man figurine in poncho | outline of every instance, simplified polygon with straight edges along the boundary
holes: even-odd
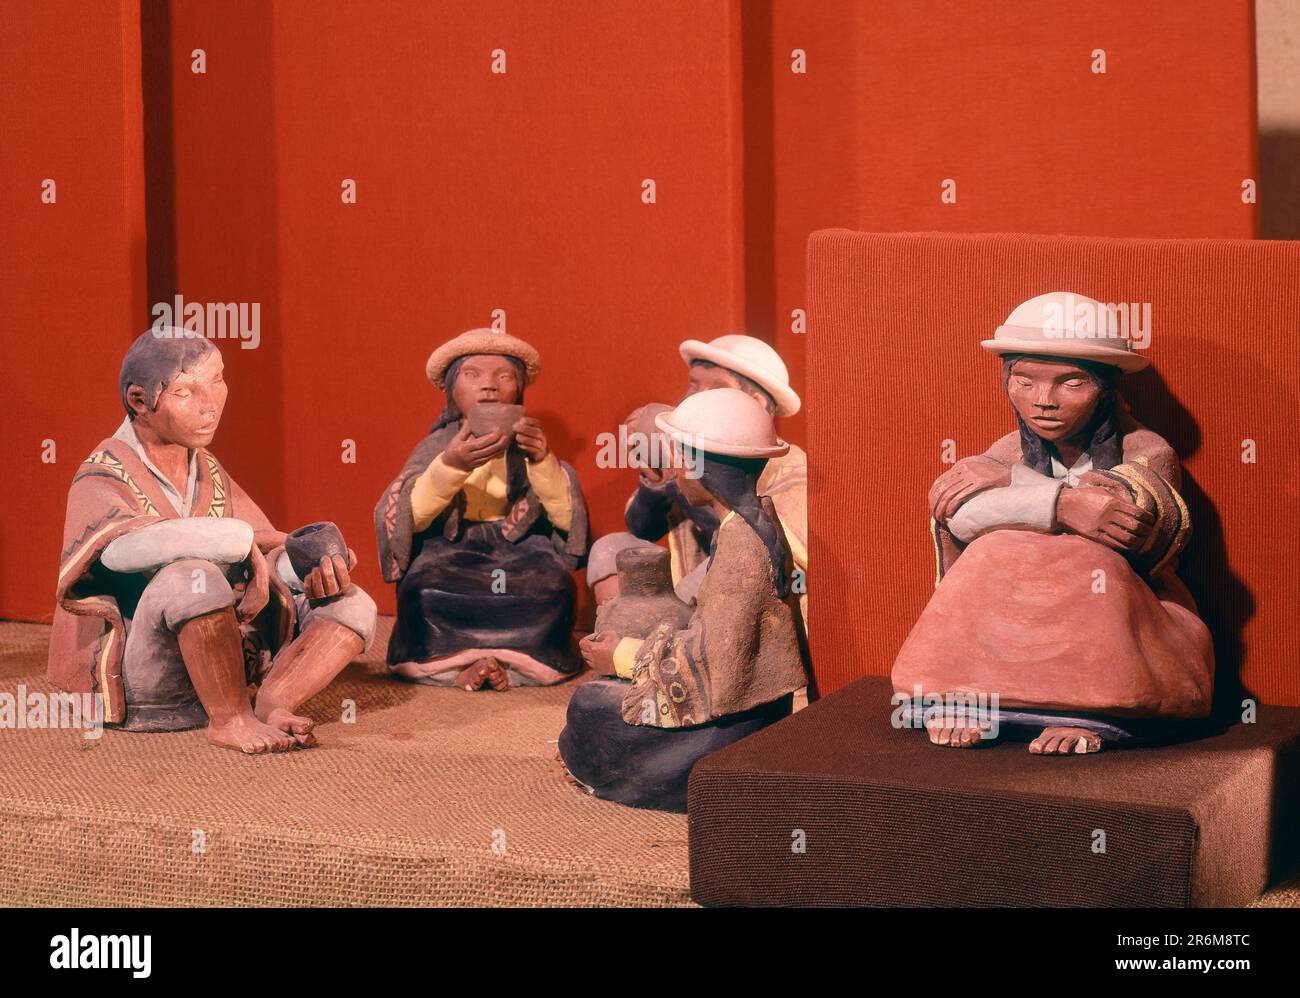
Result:
[[[651,547],[666,536],[671,556],[671,569],[677,595],[688,604],[697,596],[719,524],[710,507],[693,505],[681,495],[675,474],[651,460],[640,465],[638,486],[625,507],[626,532],[607,534],[593,542],[586,577],[598,604],[618,595],[617,555],[628,548]],[[774,417],[790,417],[800,412],[801,398],[790,386],[787,368],[775,350],[761,339],[741,334],[726,334],[707,342],[691,339],[679,344],[679,353],[687,368],[685,397],[716,388],[733,388],[751,397]],[[757,492],[770,498],[792,556],[794,568],[792,584],[800,606],[800,627],[806,627],[807,517],[807,457],[803,450],[792,443],[784,453],[768,460],[757,483]],[[635,410],[626,420],[628,439],[646,441],[657,432],[653,420],[673,407],[654,403]]]
[[[49,656],[49,679],[65,691],[98,694],[105,723],[131,731],[172,731],[205,726],[211,743],[247,753],[276,752],[313,744],[312,721],[296,712],[370,643],[377,613],[371,597],[349,581],[356,555],[326,557],[300,580],[284,552],[285,538],[207,449],[217,430],[227,397],[221,353],[211,342],[185,330],[157,326],[138,337],[126,353],[118,383],[126,419],[77,469],[69,494]],[[260,687],[251,701],[248,685]]]

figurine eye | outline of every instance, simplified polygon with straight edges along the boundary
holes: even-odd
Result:
[[[1032,380],[1023,376],[1017,376],[1016,381],[1018,387],[1025,388],[1032,387]]]
[[[1074,378],[1063,383],[1068,387],[1073,388],[1084,387],[1085,382],[1081,379]]]

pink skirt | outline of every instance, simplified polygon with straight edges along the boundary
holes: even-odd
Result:
[[[1215,660],[1210,633],[1191,607],[1160,596],[1132,570],[1124,556],[1096,542],[1072,534],[1046,535],[1026,531],[998,530],[972,541],[946,574],[900,650],[891,673],[895,692],[996,694],[1000,706],[1089,712],[1126,717],[1199,718],[1210,714]]]

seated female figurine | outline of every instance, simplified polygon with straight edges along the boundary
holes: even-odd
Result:
[[[522,414],[523,391],[540,373],[540,356],[532,346],[507,334],[481,329],[464,333],[433,351],[425,370],[432,384],[446,392],[446,407],[381,498],[374,513],[383,578],[397,583],[397,619],[387,653],[392,673],[408,680],[466,688],[503,690],[512,685],[548,685],[565,679],[581,666],[572,642],[576,590],[571,574],[587,551],[587,511],[574,469],[551,453],[541,421]]]
[[[960,461],[933,484],[930,500],[941,582],[897,656],[892,672],[896,703],[927,697],[925,726],[935,744],[967,748],[989,740],[1004,726],[1028,729],[1034,754],[1080,754],[1098,751],[1107,743],[1124,744],[1170,736],[1210,712],[1214,667],[1212,640],[1175,568],[1192,526],[1180,490],[1180,462],[1167,442],[1134,420],[1115,388],[1120,374],[1146,367],[1105,306],[1083,296],[1057,292],[1038,296],[1017,307],[984,348],[1001,357],[1003,383],[1020,425],[982,455]]]
[[[629,805],[685,811],[687,779],[696,760],[790,714],[793,692],[807,683],[806,654],[796,623],[797,595],[792,593],[790,553],[770,499],[756,495],[756,484],[768,458],[785,453],[788,445],[776,438],[771,414],[740,390],[721,387],[691,395],[674,410],[656,417],[656,426],[695,456],[675,463],[679,491],[692,504],[711,507],[720,521],[709,564],[685,627],[674,610],[644,638],[597,632],[582,642],[583,655],[593,669],[619,678],[587,682],[575,691],[559,741],[559,755],[570,777],[598,796]]]

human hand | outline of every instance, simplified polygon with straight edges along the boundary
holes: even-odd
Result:
[[[237,618],[243,623],[249,623],[264,609],[269,599],[269,575],[266,558],[255,542],[251,548],[249,555],[250,578],[246,582],[236,585],[236,590],[242,588],[243,592],[236,608]]]
[[[450,467],[463,472],[468,472],[484,464],[505,452],[510,440],[498,430],[481,437],[475,437],[470,434],[468,420],[463,420],[459,432],[446,446],[441,454],[444,463]]]
[[[618,636],[601,632],[595,632],[583,638],[579,644],[579,650],[588,667],[601,675],[615,674],[614,653],[620,640]]]
[[[317,601],[326,599],[344,592],[351,586],[350,573],[357,566],[357,557],[350,547],[347,552],[348,558],[346,563],[341,555],[322,556],[319,565],[311,570],[303,581],[304,594],[310,599]]]
[[[1069,532],[1091,539],[1121,552],[1139,550],[1150,534],[1154,521],[1152,514],[1120,498],[1104,487],[1092,485],[1082,485],[1075,488],[1062,488],[1057,498],[1056,521]]]
[[[516,443],[530,461],[535,463],[543,460],[549,452],[548,445],[541,422],[536,418],[524,416],[513,425]]]
[[[944,524],[954,515],[962,504],[976,494],[991,488],[1007,486],[1011,480],[1011,469],[991,461],[968,460],[960,462],[939,477],[932,486],[928,499],[931,513],[936,522]]]

